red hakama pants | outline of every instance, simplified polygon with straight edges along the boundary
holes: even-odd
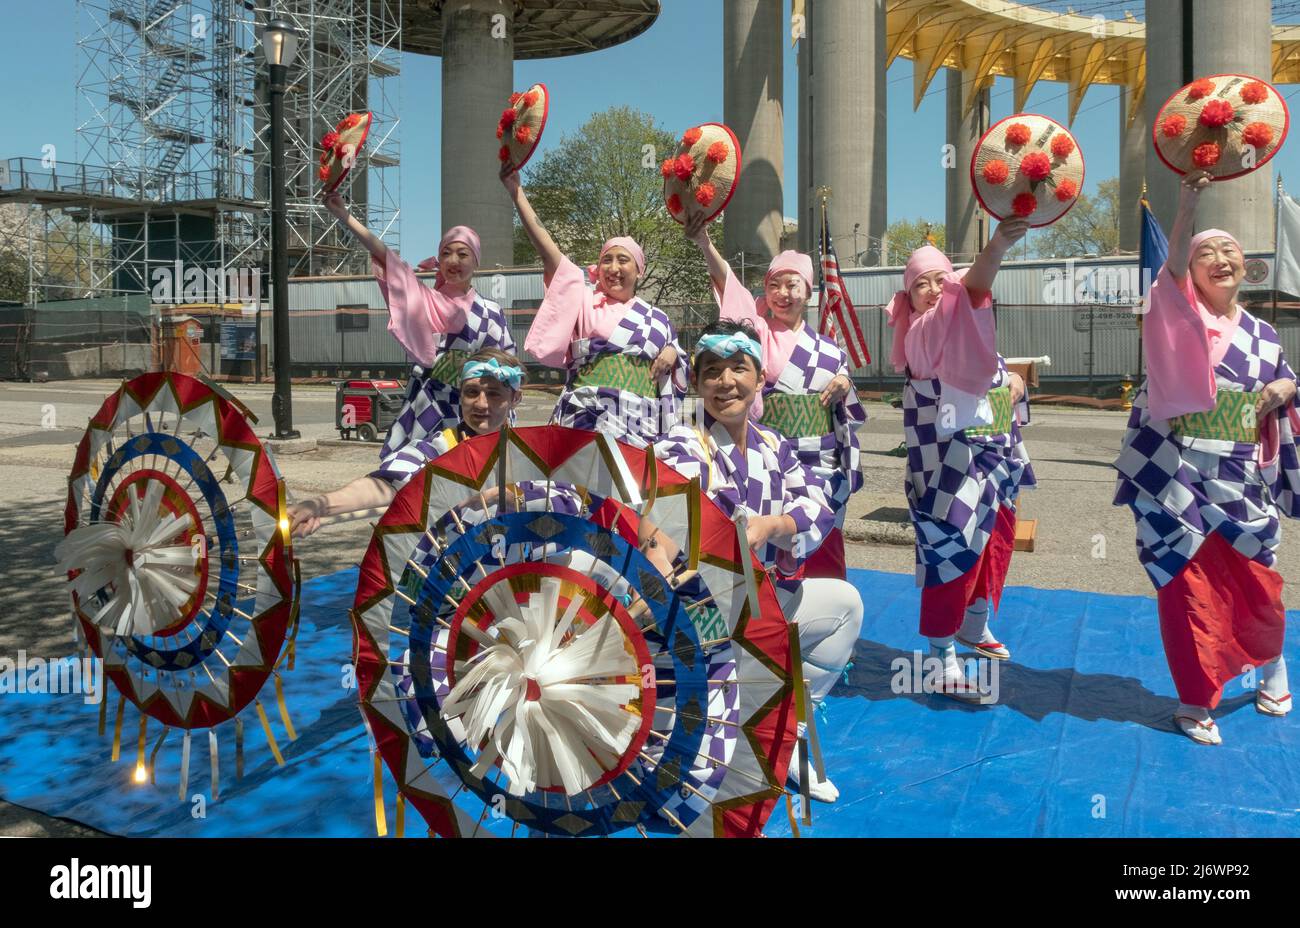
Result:
[[[998,509],[995,526],[975,565],[965,573],[944,584],[923,588],[921,599],[920,632],[923,636],[943,638],[955,635],[963,622],[967,607],[977,598],[987,599],[992,610],[997,611],[1014,547],[1016,518],[1013,509],[1003,506]]]
[[[1283,580],[1277,571],[1244,557],[1216,532],[1210,534],[1180,573],[1157,592],[1160,629],[1169,666],[1181,703],[1212,708],[1219,703],[1224,685],[1251,667],[1259,666],[1279,656],[1283,647],[1285,615],[1281,599]]]

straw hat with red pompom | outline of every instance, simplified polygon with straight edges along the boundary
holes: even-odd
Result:
[[[670,216],[683,225],[691,218],[703,212],[707,222],[721,214],[734,192],[741,170],[741,148],[735,135],[727,126],[717,123],[705,123],[686,130],[680,141],[675,155],[661,163],[661,173],[664,179],[664,195]]]
[[[544,84],[538,83],[523,92],[511,93],[508,105],[499,118],[496,137],[502,143],[497,156],[502,164],[518,170],[530,159],[539,144],[546,122],[549,109],[549,93]]]
[[[1067,129],[1047,116],[1022,112],[1002,120],[992,126],[978,142],[970,167],[974,191],[984,209],[999,220],[1015,217],[1028,219],[1033,227],[1046,226],[1060,219],[1076,202],[1084,180],[1084,158],[1077,142]]]
[[[1178,90],[1161,108],[1153,126],[1153,138],[1158,157],[1180,175],[1199,170],[1208,172],[1215,181],[1246,175],[1264,165],[1281,147],[1289,129],[1289,112],[1284,100],[1271,84],[1248,75],[1222,74],[1198,79]]]
[[[322,183],[326,194],[333,193],[350,171],[365,143],[373,118],[371,112],[350,114],[340,121],[334,130],[327,133],[320,141],[322,151],[319,161],[318,178]]]

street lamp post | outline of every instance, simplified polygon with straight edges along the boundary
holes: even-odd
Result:
[[[271,207],[272,229],[271,265],[272,281],[275,387],[272,403],[276,439],[293,439],[301,437],[292,422],[288,309],[288,277],[285,136],[283,101],[288,71],[297,52],[298,35],[293,25],[281,18],[267,23],[262,36],[262,47],[269,70],[269,87],[271,147]]]

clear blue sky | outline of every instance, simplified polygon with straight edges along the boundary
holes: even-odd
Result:
[[[515,63],[516,88],[544,80],[556,98],[542,147],[577,129],[592,112],[626,103],[648,112],[672,132],[702,121],[722,121],[722,0],[662,0],[663,13],[643,36],[614,49],[566,58]],[[75,89],[80,61],[75,42],[76,4],[71,0],[49,0],[39,3],[4,1],[0,32],[0,71],[6,91],[0,121],[0,157],[40,156],[43,144],[56,144],[61,161],[76,158]],[[943,222],[943,177],[937,156],[918,159],[915,152],[937,152],[943,142],[946,83],[940,73],[917,111],[912,110],[912,65],[902,58],[888,71],[888,203],[890,220],[919,217]],[[400,103],[403,168],[401,194],[403,248],[414,254],[431,250],[438,237],[439,200],[440,62],[435,58],[403,54]],[[1118,172],[1118,109],[1116,88],[1097,85],[1087,92],[1073,128],[1087,154],[1088,171],[1085,192]],[[795,52],[785,43],[786,215],[796,214],[797,124]],[[1067,86],[1044,81],[1032,93],[1026,108],[1066,121]],[[1291,138],[1272,163],[1293,193],[1300,191],[1300,141]],[[999,79],[992,93],[992,120],[1011,114],[1011,80]],[[1124,2],[1074,1],[1076,12],[1122,16]],[[1283,87],[1293,106],[1300,101],[1300,87]],[[1142,0],[1130,0],[1128,6],[1141,17]],[[1050,9],[1065,9],[1065,2],[1037,4]]]

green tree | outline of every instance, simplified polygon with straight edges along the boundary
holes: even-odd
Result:
[[[945,247],[946,241],[944,224],[918,218],[914,220],[898,220],[888,226],[887,235],[889,256],[888,263],[892,265],[904,262],[912,251],[930,242],[942,251]],[[927,240],[927,233],[933,241]]]
[[[640,244],[646,255],[646,273],[638,288],[645,299],[655,304],[704,302],[711,299],[707,268],[697,248],[682,235],[682,227],[669,215],[663,199],[663,180],[659,170],[660,161],[676,153],[679,140],[646,114],[628,107],[616,107],[594,114],[576,133],[564,136],[557,145],[524,170],[524,184],[533,207],[561,250],[582,267],[594,262],[605,239],[628,234]],[[513,252],[516,264],[533,264],[538,260],[517,222]],[[720,245],[722,220],[711,223],[710,234]]]
[[[15,254],[0,252],[0,300],[20,302],[26,302],[28,294],[28,270],[25,263]]]
[[[1033,248],[1038,257],[1077,257],[1089,254],[1102,255],[1118,254],[1119,248],[1119,228],[1120,210],[1118,177],[1100,181],[1095,195],[1080,194],[1076,203],[1061,219],[1046,228],[1035,230]]]

